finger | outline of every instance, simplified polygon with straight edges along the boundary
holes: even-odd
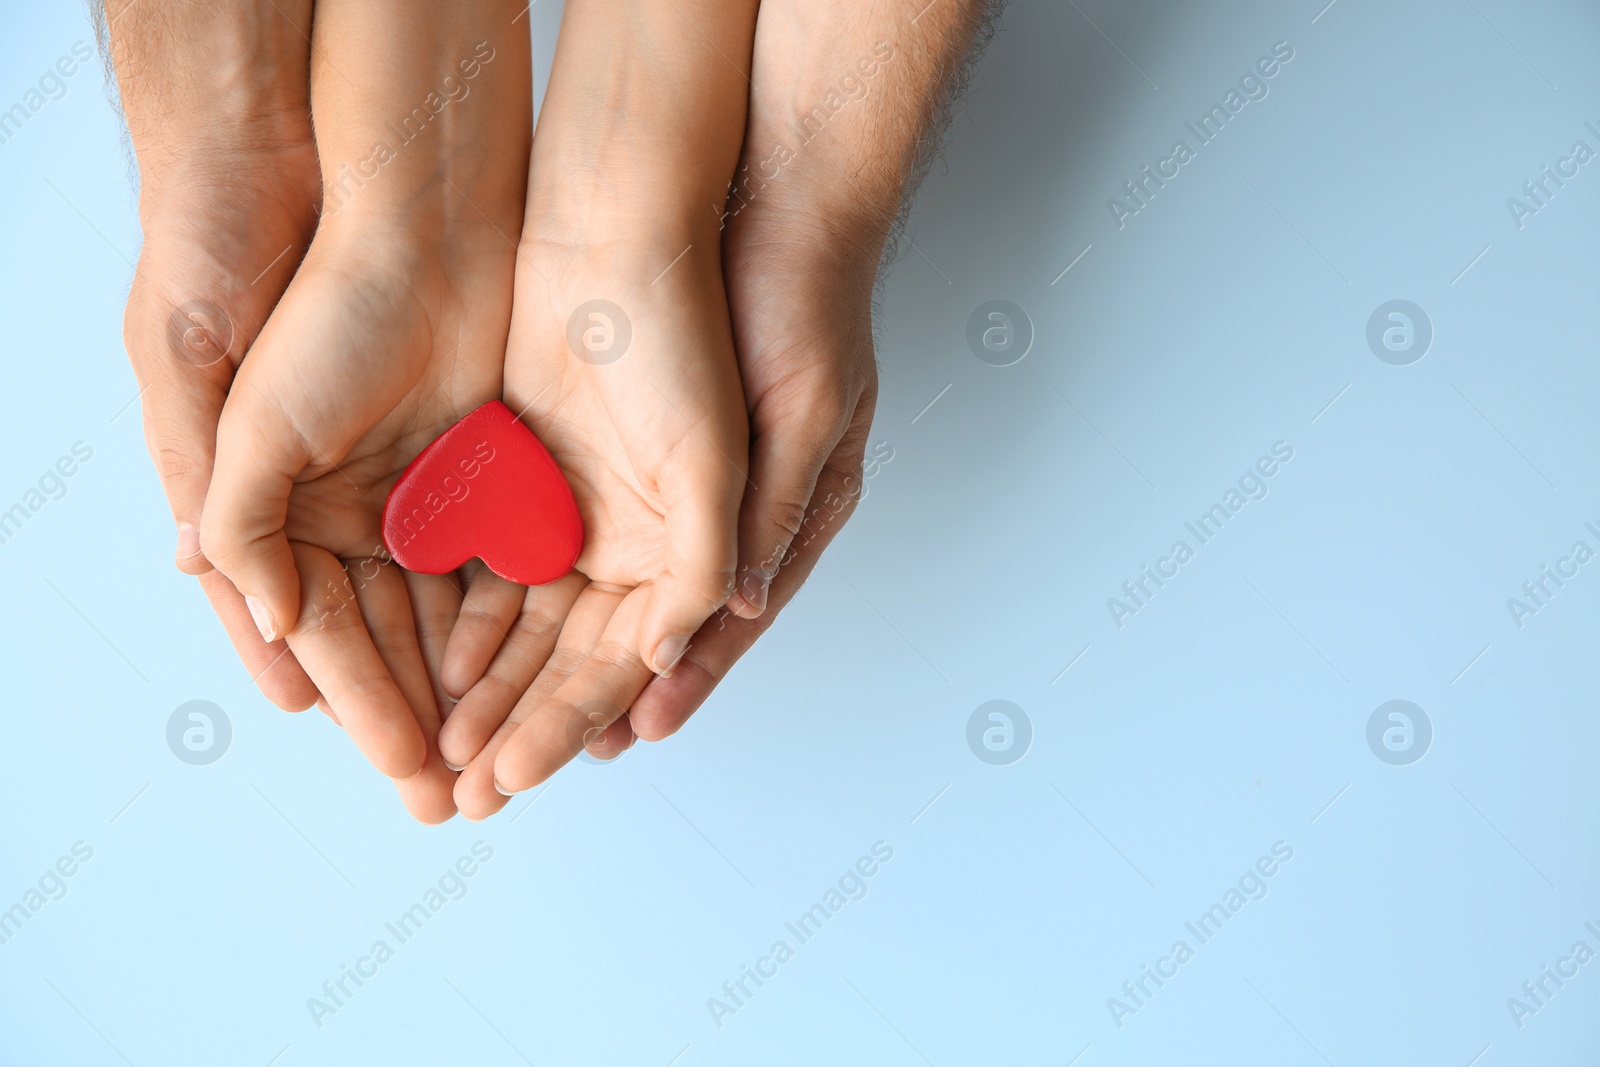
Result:
[[[214,570],[198,575],[200,584],[251,677],[264,696],[284,711],[299,712],[307,709],[319,700],[318,690],[283,640],[266,643],[257,631],[241,596],[225,576]]]
[[[290,647],[360,751],[379,772],[396,779],[408,778],[422,769],[427,755],[427,745],[413,709],[374,644],[346,573],[336,557],[322,549],[295,542],[292,555],[303,585],[296,598],[303,607],[287,640]]]
[[[837,519],[821,527],[814,536],[798,536],[772,584],[768,608],[756,619],[744,619],[726,611],[718,613],[700,629],[692,649],[670,676],[655,677],[629,708],[628,716],[632,730],[641,740],[658,741],[678,731],[744,653],[771,626],[778,613],[793,599],[825,550],[849,516],[860,493],[860,446],[847,437],[818,478],[817,494],[837,493],[849,502]],[[865,425],[859,442],[864,444]]]
[[[404,804],[414,817],[429,826],[448,820],[456,811],[452,797],[455,774],[446,767],[437,750],[440,716],[424,660],[406,579],[394,565],[377,565],[377,560],[351,561],[357,566],[352,575],[356,602],[373,644],[394,682],[406,697],[427,746],[427,755],[419,772],[394,782]],[[361,564],[374,564],[370,574]]]
[[[239,182],[224,194],[231,207],[219,212],[214,189],[200,195],[200,201],[180,207],[170,200],[149,219],[124,318],[123,339],[141,386],[144,435],[177,526],[176,564],[185,573],[200,574],[212,566],[199,549],[197,531],[212,470],[218,421],[237,368],[296,271],[315,217],[313,204],[262,203],[262,194],[248,182]],[[272,232],[284,235],[285,245],[263,253],[262,210],[269,214]]]
[[[530,715],[584,663],[604,633],[606,625],[623,599],[622,594],[587,585],[574,603],[563,625],[555,648],[531,685],[520,696],[507,719],[498,726],[481,751],[458,777],[456,788],[456,801],[461,812],[469,819],[483,819],[504,807],[509,797],[495,782],[495,765],[499,753]]]
[[[827,384],[801,404],[784,410],[782,422],[759,433],[752,442],[751,486],[745,494],[740,515],[738,582],[726,606],[741,618],[757,618],[766,608],[769,586],[796,535],[817,516],[808,515],[822,467],[839,442],[857,398]]]
[[[498,576],[476,560],[467,569],[470,575],[463,603],[448,640],[442,667],[443,684],[447,692],[459,700],[478,682],[504,641],[523,607],[525,588]]]
[[[665,556],[663,573],[650,583],[643,607],[638,647],[648,665],[657,673],[667,673],[687,649],[691,637],[708,617],[725,603],[732,590],[738,551],[738,512],[745,482],[743,468],[709,444],[696,448],[663,479],[662,493],[665,503]]]
[[[517,615],[510,621],[505,638],[481,679],[464,694],[440,732],[439,745],[447,763],[460,770],[475,759],[545,666],[577,598],[588,582],[576,571],[554,584],[524,588]]]
[[[200,550],[199,523],[212,470],[215,429],[224,397],[195,381],[185,382],[181,376],[164,374],[146,390],[143,398],[144,435],[176,525],[174,563],[183,574],[198,575],[212,571],[212,564]]]
[[[463,598],[458,576],[454,574],[428,575],[400,569],[416,622],[416,631],[423,661],[441,721],[448,719],[457,701],[443,685],[443,666],[452,630],[462,608]],[[390,560],[385,566],[398,568]]]
[[[177,526],[175,564],[185,573],[197,575],[212,569],[199,547],[198,526],[213,463],[216,427],[236,367],[261,324],[252,300],[239,297],[227,282],[209,281],[203,288],[221,298],[234,312],[210,299],[174,299],[168,292],[188,268],[163,231],[146,243],[130,294],[123,327],[124,343],[139,378],[144,436]]]
[[[535,706],[497,754],[494,764],[495,786],[503,792],[517,793],[542,783],[574,757],[587,743],[597,740],[626,711],[653,675],[637,651],[639,619],[650,591],[642,587],[625,596],[611,617],[593,650],[559,687]]]
[[[235,586],[214,569],[200,549],[198,526],[213,465],[216,426],[237,361],[260,322],[231,315],[210,301],[191,301],[160,314],[149,286],[141,284],[141,293],[130,299],[124,340],[146,386],[142,393],[144,435],[177,526],[175,561],[180,571],[201,577],[202,587],[246,668],[264,695],[283,710],[303,711],[317,699],[315,687],[281,639],[270,644],[261,636]]]
[[[523,714],[515,721],[509,718],[498,726],[478,754],[457,777],[454,798],[461,813],[470,820],[479,821],[501,810],[512,798],[495,783],[495,763],[499,753],[506,743],[518,730]],[[528,709],[537,706],[565,681],[585,660],[585,654],[575,650],[561,651],[553,652],[545,668],[523,696]]]
[[[217,432],[216,463],[203,508],[200,542],[207,559],[231,579],[242,595],[264,639],[271,641],[284,636],[300,613],[299,597],[301,585],[284,527],[293,480],[312,460],[310,444],[295,428],[280,407],[243,374],[223,409]]]

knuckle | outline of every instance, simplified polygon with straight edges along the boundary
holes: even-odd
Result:
[[[737,586],[736,567],[731,565],[726,567],[717,567],[694,571],[683,577],[678,577],[678,583],[687,593],[713,607],[722,605],[735,590]]]
[[[545,608],[531,607],[524,606],[517,616],[515,624],[516,628],[532,640],[539,641],[554,640],[559,634],[564,618]]]
[[[566,676],[575,672],[583,664],[584,656],[581,650],[571,647],[557,649],[549,658],[549,670],[559,676]]]
[[[417,638],[423,647],[431,647],[444,648],[453,629],[449,622],[427,617],[422,617],[417,619],[415,632]]]
[[[825,447],[840,436],[846,427],[865,384],[848,375],[842,376],[814,362],[807,362],[804,370],[778,382],[764,399],[757,420],[768,434],[782,426],[782,432],[818,447]]]
[[[202,518],[199,535],[202,554],[221,570],[227,571],[238,559],[237,540],[219,517],[209,523]]]
[[[462,625],[478,628],[492,629],[504,636],[505,624],[505,617],[502,613],[491,610],[468,605],[463,607],[458,615]]]
[[[596,646],[589,657],[605,671],[633,672],[644,668],[643,660],[638,651],[612,639],[606,639]]]
[[[681,670],[687,674],[687,682],[692,686],[698,685],[708,690],[720,684],[726,673],[726,667],[720,670],[713,664],[709,664],[694,656],[691,649],[691,654],[686,654],[683,660],[674,671],[675,677]]]
[[[806,503],[798,501],[793,496],[784,496],[769,502],[768,521],[786,536],[786,540],[791,539],[798,534],[806,518]]]
[[[302,595],[296,630],[303,635],[329,636],[347,632],[357,626],[364,626],[350,581],[347,576],[340,582],[326,580],[320,585],[306,590]],[[384,638],[376,631],[372,636],[375,645]]]
[[[203,473],[188,449],[178,447],[171,444],[160,444],[153,452],[162,483],[186,482]]]

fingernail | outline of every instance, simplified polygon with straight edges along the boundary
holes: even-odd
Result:
[[[508,797],[516,796],[515,791],[509,790],[504,787],[495,779],[493,784],[495,789],[502,795]]]
[[[766,609],[771,577],[757,574],[752,588],[739,594],[741,598],[753,611],[755,615],[759,615]]]
[[[465,765],[455,765],[446,760],[445,764],[450,771],[459,773],[465,769]]]
[[[670,635],[657,644],[654,659],[654,671],[659,675],[668,676],[687,651],[690,638],[686,635]]]
[[[180,522],[177,526],[177,540],[176,555],[178,559],[185,560],[200,554],[201,549],[198,528],[188,522]]]
[[[262,601],[252,595],[246,595],[245,601],[251,615],[264,640],[270,643],[276,640],[277,629],[275,621],[270,611]]]

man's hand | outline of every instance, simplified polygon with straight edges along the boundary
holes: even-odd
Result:
[[[176,0],[112,0],[106,12],[113,65],[140,173],[139,215],[144,239],[124,319],[124,341],[140,385],[145,436],[176,523],[176,565],[199,579],[247,669],[267,697],[286,710],[301,711],[317,700],[317,690],[283,640],[266,642],[252,623],[240,593],[201,555],[197,528],[212,469],[217,421],[238,366],[292,277],[314,231],[322,192],[308,109],[311,0],[295,0],[257,7]]]

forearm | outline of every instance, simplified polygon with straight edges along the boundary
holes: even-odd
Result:
[[[552,240],[585,243],[613,235],[652,242],[678,240],[687,220],[697,231],[714,234],[743,140],[751,87],[749,77],[758,0],[568,0],[532,158],[529,229]]]
[[[118,91],[141,175],[141,208],[144,215],[182,198],[197,184],[226,181],[231,172],[281,150],[309,142],[309,93],[306,75],[312,0],[282,0],[274,6],[219,4],[202,0],[107,0],[103,12]]]
[[[324,190],[324,223],[367,239],[402,233],[409,241],[439,241],[466,231],[489,229],[503,233],[500,243],[515,242],[522,212],[531,121],[531,78],[527,24],[511,22],[524,5],[516,0],[461,0],[444,6],[420,0],[318,0],[312,60],[311,94]]]
[[[854,0],[777,0],[762,6],[755,62],[761,102],[752,115],[744,162],[736,179],[729,214],[756,212],[792,231],[798,243],[830,241],[837,256],[860,260],[862,267],[874,270],[890,232],[937,148],[940,133],[974,54],[1001,3],[997,0],[892,0],[868,5]]]

